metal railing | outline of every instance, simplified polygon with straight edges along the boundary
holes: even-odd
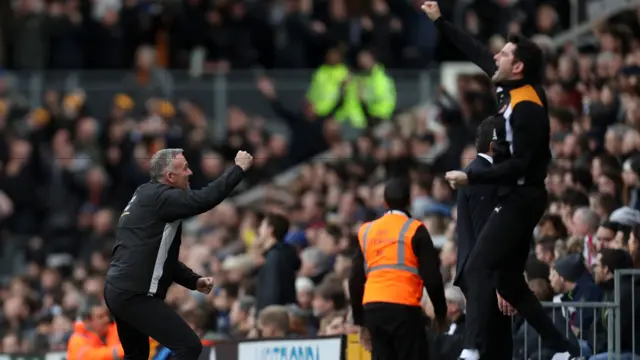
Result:
[[[551,318],[562,323],[555,322],[568,337],[575,337],[579,343],[586,359],[591,359],[595,355],[597,360],[619,360],[640,359],[640,355],[632,355],[640,352],[635,341],[636,337],[636,318],[635,306],[636,276],[640,277],[640,269],[616,270],[614,278],[614,302],[582,302],[578,301],[566,302],[546,302],[542,305],[549,311]],[[542,360],[545,346],[539,335],[537,349],[531,349],[531,344],[526,342],[529,328],[524,321],[524,343],[514,343],[514,348],[518,349],[514,354],[514,360]],[[606,349],[598,348],[598,343],[602,343],[606,331]],[[571,327],[571,318],[579,325],[579,332]],[[623,344],[623,336],[628,336],[629,329],[631,342]],[[625,319],[625,327],[623,330],[623,315]],[[559,310],[563,314],[556,314]]]

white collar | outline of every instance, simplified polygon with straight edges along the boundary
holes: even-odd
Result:
[[[406,213],[402,211],[398,210],[389,210],[385,213],[387,214],[391,214],[402,215],[406,217],[408,217]]]
[[[486,154],[482,153],[478,153],[478,157],[479,156],[485,159],[491,163],[492,164],[493,164],[493,160],[492,157]]]

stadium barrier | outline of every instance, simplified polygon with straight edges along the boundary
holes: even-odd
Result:
[[[297,338],[272,339],[266,340],[259,339],[223,342],[211,347],[204,348],[199,360],[214,360],[218,359],[231,360],[345,360],[345,354],[346,336],[334,336],[332,337]],[[68,360],[65,352],[51,352],[43,354],[0,355],[0,360]]]

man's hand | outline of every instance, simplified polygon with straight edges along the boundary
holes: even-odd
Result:
[[[243,171],[247,171],[251,168],[253,161],[253,157],[247,152],[243,151],[239,151],[236,156],[235,159],[235,164],[241,167]]]
[[[445,180],[447,180],[452,188],[456,189],[456,188],[464,186],[468,184],[468,178],[466,173],[462,171],[450,171],[445,174]]]
[[[360,345],[365,349],[370,352],[372,351],[372,347],[370,334],[366,328],[362,327],[360,327],[358,331]]]
[[[507,316],[512,316],[516,314],[517,314],[517,310],[510,304],[496,291],[496,294],[499,308],[502,313]]]
[[[434,21],[441,17],[441,14],[439,6],[437,2],[435,1],[427,1],[422,5],[422,9],[432,21]]]
[[[262,76],[257,79],[257,87],[260,92],[268,99],[273,100],[277,97],[275,87],[272,81],[268,78],[264,76]]]
[[[196,286],[196,290],[204,294],[209,294],[211,291],[213,287],[214,283],[214,281],[212,277],[202,277],[197,280]]]
[[[445,333],[449,330],[450,326],[449,322],[446,317],[442,318],[435,317],[432,321],[432,325],[431,328],[437,333]]]

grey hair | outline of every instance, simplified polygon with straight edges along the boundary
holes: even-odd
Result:
[[[580,218],[584,223],[588,225],[590,230],[593,231],[597,230],[600,224],[600,219],[597,213],[588,207],[583,207],[576,210],[576,212]]]
[[[303,250],[300,255],[300,259],[304,262],[306,262],[314,265],[316,272],[314,275],[316,275],[330,268],[330,263],[331,259],[321,250],[315,247],[310,247]]]
[[[622,139],[625,135],[630,129],[626,124],[616,124],[609,127],[608,130],[609,131],[613,134],[619,139]]]
[[[167,170],[172,166],[172,162],[176,157],[184,152],[183,149],[175,148],[170,149],[163,149],[156,152],[152,157],[150,161],[150,175],[152,180],[160,180],[164,175]]]
[[[615,54],[611,52],[602,52],[597,55],[596,61],[598,64],[602,64],[609,63],[615,60],[616,58]]]
[[[456,304],[461,312],[464,312],[466,308],[466,300],[464,295],[460,288],[456,286],[448,285],[445,290],[445,297],[447,301],[451,303]]]

